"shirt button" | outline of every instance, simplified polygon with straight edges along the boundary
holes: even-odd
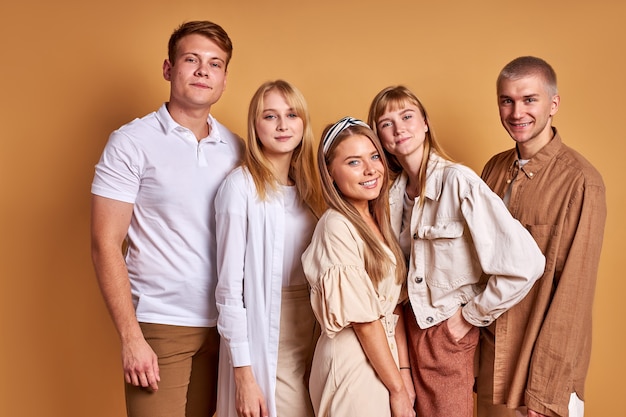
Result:
[[[420,283],[423,281],[423,277],[416,277],[415,280],[415,282],[419,284]]]
[[[434,318],[432,317],[427,317],[426,320],[428,323],[432,323],[434,320]]]
[[[533,171],[532,173],[531,171],[528,175],[530,175],[528,176],[532,178],[534,175]]]

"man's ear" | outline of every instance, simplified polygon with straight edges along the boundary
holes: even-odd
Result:
[[[170,59],[165,59],[163,63],[163,76],[165,80],[170,81],[171,81],[171,71],[172,65],[169,60]]]
[[[554,95],[551,100],[551,107],[550,116],[554,116],[558,111],[560,102],[560,97],[557,93],[557,95]]]

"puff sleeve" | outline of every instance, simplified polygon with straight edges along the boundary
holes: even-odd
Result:
[[[310,244],[301,259],[306,277],[311,286],[311,300],[312,308],[324,332],[331,338],[338,332],[354,323],[363,323],[375,321],[384,316],[384,311],[375,288],[364,267],[364,242],[348,219],[334,210],[328,210],[319,221]]]

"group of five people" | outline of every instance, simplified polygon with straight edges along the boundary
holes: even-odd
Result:
[[[516,148],[491,158],[481,178],[470,169],[451,160],[438,142],[424,105],[403,85],[381,90],[371,102],[367,122],[349,116],[327,126],[317,146],[306,102],[298,88],[283,80],[264,82],[253,95],[249,108],[246,144],[216,121],[209,112],[224,90],[233,45],[225,31],[214,22],[186,22],[172,33],[162,75],[171,85],[169,101],[158,110],[113,132],[97,165],[92,188],[92,252],[98,282],[121,340],[128,415],[133,416],[302,416],[473,416],[477,393],[478,415],[581,416],[585,382],[590,352],[590,316],[606,211],[603,182],[599,174],[583,157],[563,144],[551,123],[560,103],[553,69],[540,58],[519,57],[507,65],[497,80],[501,122],[516,143]]]

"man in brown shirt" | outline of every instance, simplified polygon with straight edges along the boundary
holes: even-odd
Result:
[[[552,122],[560,103],[554,70],[548,63],[536,57],[519,57],[505,66],[497,80],[498,105],[502,124],[516,144],[514,148],[494,156],[485,166],[482,176],[486,183],[503,198],[510,211],[530,232],[546,257],[546,272],[521,303],[515,306],[482,331],[477,389],[479,417],[508,416],[582,416],[584,408],[584,387],[591,351],[591,313],[606,216],[605,188],[600,174],[584,157],[564,144]]]

